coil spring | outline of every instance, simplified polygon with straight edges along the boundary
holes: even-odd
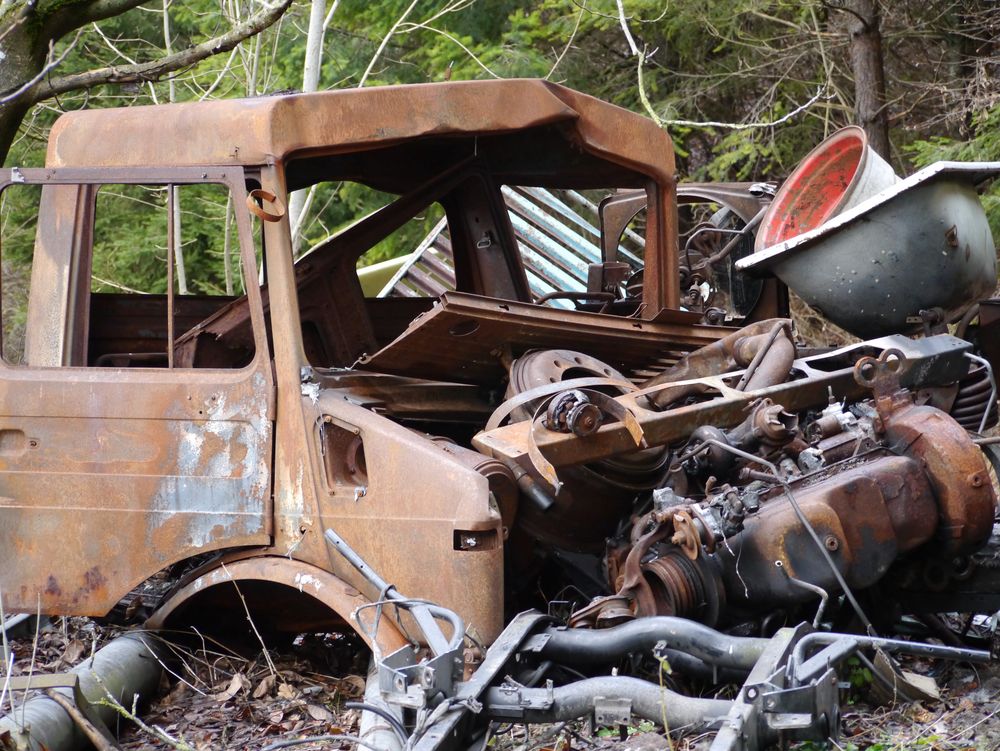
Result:
[[[976,364],[964,378],[960,380],[958,392],[954,403],[950,411],[950,416],[964,428],[971,431],[978,431],[984,414],[989,408],[989,416],[984,427],[988,428],[997,425],[998,419],[997,403],[990,404],[990,396],[992,387],[988,370],[981,364]]]

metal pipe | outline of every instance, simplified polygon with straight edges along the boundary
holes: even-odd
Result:
[[[733,703],[729,701],[689,697],[640,679],[620,676],[606,676],[578,681],[568,685],[555,688],[494,687],[488,690],[484,703],[488,710],[494,706],[516,708],[522,713],[518,719],[527,723],[568,721],[585,716],[594,711],[596,698],[602,697],[631,700],[631,714],[660,724],[665,719],[669,729],[707,729],[725,717]],[[531,707],[546,706],[551,698],[551,706],[545,709],[536,709]]]
[[[672,671],[715,684],[722,683],[742,684],[746,679],[749,673],[749,669],[737,668],[726,668],[711,664],[688,653],[680,650],[669,648],[665,648],[657,652],[658,656],[665,658],[667,663]]]
[[[945,659],[978,663],[990,662],[991,656],[989,651],[938,645],[920,642],[881,638],[851,634],[816,632],[804,636],[794,647],[792,659],[793,664],[797,666],[803,663],[810,648],[827,645],[845,639],[851,640],[860,648],[875,648],[890,652]]]
[[[818,629],[828,603],[829,595],[826,590],[816,585],[791,576],[783,566],[782,560],[776,560],[773,565],[782,570],[789,581],[799,587],[818,595],[822,599],[812,622],[813,629]]]
[[[136,694],[143,700],[148,700],[156,693],[162,671],[162,642],[150,633],[130,633],[113,640],[88,659],[70,671],[79,676],[79,691],[90,705],[91,716],[99,718],[106,726],[113,727],[118,716],[114,708],[98,703],[106,698],[105,689],[130,711]],[[32,751],[72,751],[89,748],[89,741],[70,716],[57,702],[45,695],[35,695],[10,714],[0,718],[0,737],[9,732],[16,748]],[[67,688],[52,689],[74,702],[74,690]]]
[[[386,714],[377,713],[363,707],[360,713],[358,736],[371,746],[386,751],[401,751],[406,743],[406,732],[402,725],[401,709],[389,705],[384,701],[379,690],[378,663],[372,658],[369,666],[362,704],[366,707],[376,707]]]
[[[980,313],[980,306],[977,302],[969,308],[961,317],[956,327],[954,334],[957,338],[965,339],[968,327],[971,323]]]
[[[791,370],[795,357],[795,347],[791,336],[789,323],[785,321],[777,324],[767,336],[761,335],[741,340],[734,349],[734,356],[738,362],[744,359],[746,355],[753,353],[752,358],[735,388],[740,391],[751,391],[785,382]],[[782,332],[784,336],[779,337]]]
[[[325,539],[353,565],[365,579],[379,590],[382,598],[398,607],[407,609],[419,626],[429,646],[436,656],[462,648],[465,636],[465,623],[458,614],[446,608],[422,600],[405,597],[392,585],[387,582],[344,540],[333,530],[328,528],[325,532]],[[437,624],[436,619],[445,620],[452,628],[451,637],[446,637]]]
[[[641,385],[642,390],[683,380],[690,380],[727,373],[738,367],[733,357],[734,349],[741,340],[759,335],[769,335],[777,323],[788,323],[787,319],[770,319],[753,323],[718,340],[685,355],[677,363]],[[651,398],[656,401],[656,394]]]
[[[769,643],[768,639],[761,638],[728,636],[711,628],[684,618],[669,616],[653,616],[638,619],[606,629],[597,630],[550,627],[543,632],[547,638],[539,651],[540,658],[568,664],[592,664],[613,662],[626,653],[652,650],[657,643],[663,642],[666,647],[684,652],[712,665],[745,670],[751,669]]]

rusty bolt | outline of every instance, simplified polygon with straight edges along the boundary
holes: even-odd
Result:
[[[977,472],[970,475],[968,479],[972,487],[977,488],[981,487],[984,483],[983,479],[982,474]]]
[[[838,550],[840,546],[840,542],[836,536],[832,535],[827,535],[824,541],[824,544],[828,551],[834,552]]]

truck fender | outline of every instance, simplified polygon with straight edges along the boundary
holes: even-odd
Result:
[[[267,583],[287,588],[286,594],[295,594],[311,598],[332,612],[361,636],[370,648],[374,648],[370,631],[375,617],[375,608],[366,606],[373,604],[354,587],[336,575],[310,564],[284,557],[267,555],[245,558],[233,561],[216,561],[195,571],[166,597],[145,624],[148,629],[161,629],[171,625],[172,617],[178,615],[196,600],[230,582],[240,589],[240,584]],[[409,643],[388,618],[382,617],[378,623],[378,630],[375,640],[382,654],[389,654]],[[257,608],[251,608],[251,615],[255,617]],[[179,618],[177,624],[183,624],[183,619]]]

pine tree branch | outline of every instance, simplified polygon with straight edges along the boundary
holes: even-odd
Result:
[[[31,104],[71,91],[84,90],[106,84],[134,83],[160,80],[169,74],[188,67],[216,54],[232,50],[242,41],[259,33],[273,24],[291,5],[292,0],[280,0],[275,5],[268,5],[245,21],[223,34],[188,48],[155,60],[131,65],[111,66],[76,74],[72,74],[41,83],[25,95],[25,100]]]

